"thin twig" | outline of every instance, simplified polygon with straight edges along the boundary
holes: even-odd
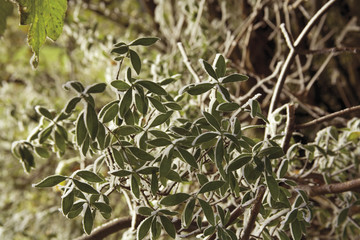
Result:
[[[184,48],[182,43],[180,42],[178,42],[177,45],[182,56],[184,64],[185,64],[187,68],[194,78],[195,79],[195,83],[199,83],[200,82],[200,78],[199,77],[194,70],[191,65]]]
[[[301,129],[306,128],[322,123],[330,120],[336,117],[338,117],[351,113],[356,112],[360,112],[360,105],[356,106],[348,108],[342,110],[319,118],[303,124],[295,125],[295,129]]]
[[[285,136],[282,144],[282,148],[285,153],[287,152],[292,134],[294,130],[295,110],[295,108],[293,104],[290,104],[286,106],[287,112],[287,118],[285,132]]]

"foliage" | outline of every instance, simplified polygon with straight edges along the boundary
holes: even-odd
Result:
[[[179,56],[173,59],[173,55],[152,57],[153,49],[162,49],[165,40],[155,37],[142,37],[131,40],[116,41],[107,36],[101,39],[103,46],[93,47],[90,41],[86,43],[83,58],[73,65],[85,67],[77,76],[81,76],[81,82],[72,79],[63,84],[64,93],[60,93],[58,87],[53,91],[61,96],[54,100],[35,100],[29,103],[34,120],[24,123],[31,131],[26,139],[14,142],[11,151],[20,161],[25,172],[31,173],[48,164],[46,172],[41,173],[42,179],[32,186],[39,188],[52,188],[56,194],[46,197],[60,200],[49,205],[61,205],[60,211],[66,218],[81,221],[84,232],[91,238],[95,232],[93,227],[103,221],[98,215],[107,220],[121,216],[131,215],[130,221],[121,219],[116,221],[127,221],[129,230],[122,235],[123,239],[138,238],[189,238],[196,235],[201,238],[214,239],[248,239],[250,235],[266,239],[297,239],[313,234],[306,229],[317,228],[324,232],[330,228],[339,236],[346,238],[358,232],[356,209],[359,197],[356,188],[341,188],[336,192],[332,187],[358,177],[359,144],[360,121],[356,118],[348,121],[345,128],[330,126],[316,132],[315,140],[297,141],[299,126],[293,124],[291,110],[293,103],[287,103],[271,112],[266,112],[259,94],[253,94],[242,101],[234,87],[247,84],[248,76],[236,73],[232,67],[233,62],[222,54],[215,54],[208,41],[203,40],[205,47],[199,51],[208,57],[199,61],[200,68],[192,69],[182,51],[182,58],[193,79],[185,81],[188,77],[178,62]],[[45,6],[32,8],[33,1],[19,3],[19,7],[29,7],[29,37],[37,62],[40,48],[47,35],[54,40],[59,36],[66,2],[59,1]],[[118,66],[107,70],[117,72],[116,78],[106,76],[107,82],[92,77],[100,67],[91,70],[90,63]],[[197,28],[202,35],[203,25],[200,29],[198,20],[188,13],[200,11],[201,6],[183,1],[185,16],[195,23],[196,29],[187,34],[195,36]],[[51,15],[51,6],[58,6],[57,2],[63,4],[55,22],[48,16],[38,22],[33,22],[43,11]],[[336,199],[332,205],[324,202],[331,200],[317,195],[334,194]],[[158,24],[165,30],[164,25],[171,24],[171,17],[167,16]],[[82,39],[74,39],[64,31],[68,41],[80,45]],[[112,233],[104,225],[99,228],[106,236]],[[128,204],[128,211],[118,205],[120,201]],[[79,35],[86,36],[87,32],[79,26]],[[36,35],[32,35],[37,27],[42,26]],[[100,56],[93,53],[105,50]],[[74,61],[65,57],[64,62]],[[165,2],[158,7],[167,7]],[[94,81],[85,81],[90,76]],[[325,207],[331,205],[331,211]],[[149,57],[146,61],[141,56]]]

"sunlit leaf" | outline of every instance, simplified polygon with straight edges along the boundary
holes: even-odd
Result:
[[[93,215],[89,206],[86,209],[83,220],[83,226],[85,233],[89,235],[91,232],[93,227],[93,223],[94,219],[93,220]]]
[[[216,190],[223,186],[225,183],[224,181],[216,180],[218,181],[213,181],[205,183],[200,189],[198,193],[200,194]]]
[[[135,40],[128,44],[131,46],[135,46],[139,45],[144,46],[149,46],[155,43],[159,40],[160,40],[159,38],[155,37],[141,37],[143,38],[139,38]]]
[[[167,206],[174,206],[179,204],[185,201],[192,196],[186,193],[175,193],[177,194],[169,195],[163,198],[160,202],[160,204]]]
[[[221,78],[220,81],[221,83],[225,83],[238,82],[244,81],[248,79],[248,77],[244,75],[238,74],[231,74],[231,75]]]
[[[98,176],[98,175],[93,172],[86,170],[81,170],[76,172],[76,175],[89,182],[101,182],[104,180]]]
[[[162,225],[165,230],[169,235],[170,237],[175,238],[176,236],[176,230],[174,224],[170,221],[168,217],[160,215],[159,218],[160,216],[160,221]]]
[[[210,224],[214,226],[215,225],[215,221],[214,212],[212,208],[209,203],[199,198],[198,200],[203,211],[206,218]]]
[[[141,222],[137,228],[137,240],[141,240],[142,239],[146,236],[150,229],[151,223],[153,219],[153,217],[151,216],[147,218]]]
[[[129,49],[131,63],[133,67],[137,74],[140,74],[141,68],[141,61],[139,55],[134,51],[130,49],[130,51]]]
[[[215,71],[209,63],[202,59],[201,58],[200,62],[203,68],[207,73],[209,76],[216,80],[218,79],[217,75]]]
[[[51,187],[55,186],[60,183],[66,180],[67,178],[67,177],[59,175],[52,175],[47,177],[40,182],[36,184],[33,185],[33,187],[42,188],[47,187]]]

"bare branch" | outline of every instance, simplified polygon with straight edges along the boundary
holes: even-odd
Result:
[[[340,111],[327,115],[311,121],[303,124],[295,125],[295,129],[301,129],[306,128],[322,123],[330,120],[336,117],[338,117],[351,113],[356,112],[360,112],[360,105],[358,106],[356,106],[344,109]]]
[[[266,189],[265,186],[260,186],[256,196],[255,201],[253,207],[251,211],[250,217],[246,226],[243,233],[242,240],[248,240],[253,229],[255,224],[255,221],[260,210],[261,205],[264,194]]]
[[[284,84],[286,77],[287,72],[296,54],[295,50],[291,48],[289,53],[283,66],[278,80],[275,86],[269,109],[269,114],[271,114],[274,110]],[[304,39],[307,34],[311,29],[318,19],[338,0],[330,0],[319,10],[317,12],[310,20],[297,38],[294,43],[294,48],[296,49]]]
[[[360,178],[359,178],[357,179],[356,179],[344,182],[331,184],[327,184],[319,186],[300,185],[300,188],[308,192],[309,196],[313,197],[315,196],[329,194],[334,194],[341,193],[349,191],[355,191],[355,190],[359,191],[360,189]]]

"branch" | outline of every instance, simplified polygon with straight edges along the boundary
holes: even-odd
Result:
[[[360,54],[360,48],[356,47],[332,47],[334,48],[329,48],[310,50],[298,50],[298,54],[303,55],[314,55],[332,53],[336,54],[347,53]]]
[[[331,194],[342,193],[348,191],[359,191],[360,189],[360,178],[359,178],[357,179],[356,179],[344,182],[331,184],[327,184],[319,186],[300,185],[300,188],[306,191],[307,191],[308,195],[312,197],[320,195]]]
[[[115,219],[98,227],[89,235],[84,235],[79,237],[73,240],[101,240],[110,235],[120,231],[131,227],[132,219],[131,215],[127,217],[124,217]],[[187,229],[182,229],[187,232],[190,232],[195,230],[198,228],[197,224],[194,220]],[[136,217],[135,228],[137,228],[141,222],[141,221],[145,219],[145,217],[141,215],[137,214]],[[173,223],[176,229],[177,230],[181,229],[181,219],[174,219]]]
[[[280,73],[279,78],[274,89],[274,93],[272,97],[270,105],[268,114],[271,114],[275,108],[286,78],[286,74],[296,54],[296,51],[292,48],[290,48],[290,51],[288,55]],[[335,0],[330,0],[319,10],[316,13],[310,20],[297,38],[294,43],[294,48],[296,49],[304,39],[305,37],[319,18],[337,1]]]
[[[351,113],[356,112],[360,112],[360,105],[359,105],[357,106],[356,106],[344,109],[334,113],[327,115],[311,121],[303,124],[295,125],[295,129],[299,129],[311,127],[313,126],[332,119],[336,117],[342,116]]]
[[[84,235],[75,239],[76,240],[101,240],[110,235],[117,232],[131,227],[132,218],[133,217],[129,216],[127,217],[119,218],[100,226],[100,227],[96,228],[90,235]],[[135,224],[137,227],[144,218],[143,216],[137,214],[136,219],[136,224]]]
[[[246,227],[244,230],[243,235],[241,239],[244,240],[248,240],[253,229],[255,224],[255,221],[260,210],[261,205],[264,194],[266,189],[265,186],[260,186],[256,197],[255,200],[254,205],[251,211],[251,214]]]

